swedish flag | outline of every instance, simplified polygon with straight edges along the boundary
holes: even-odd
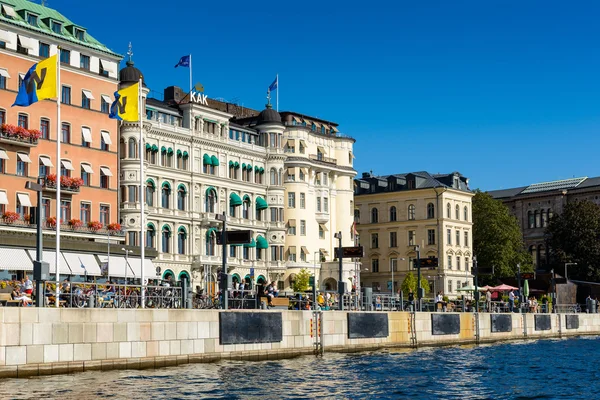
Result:
[[[38,101],[57,97],[57,54],[33,65],[26,74],[23,80],[13,106],[18,106],[27,107]]]
[[[135,84],[122,90],[115,92],[115,100],[112,104],[110,110],[109,117],[114,119],[133,122],[139,120],[139,83]]]

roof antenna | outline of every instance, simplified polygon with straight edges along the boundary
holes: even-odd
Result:
[[[41,5],[45,7],[47,7],[47,0],[41,0]]]

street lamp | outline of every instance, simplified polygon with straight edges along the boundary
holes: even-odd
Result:
[[[567,280],[567,270],[568,266],[576,266],[579,264],[575,263],[565,263],[565,280]]]
[[[420,254],[420,249],[419,245],[415,245],[416,258],[417,264],[418,277],[417,282],[417,291],[418,305],[419,311],[422,311],[422,297],[421,279],[421,275]]]
[[[393,296],[395,292],[394,277],[394,266],[392,263],[391,267],[391,271],[392,285],[391,290]],[[399,261],[405,261],[405,258],[397,258],[396,261],[397,259],[396,268],[397,266]]]
[[[316,289],[317,285],[316,266],[317,262],[316,259],[316,255],[320,254],[320,251],[317,251],[313,253],[313,276],[314,274],[313,281],[313,300],[315,303],[313,304],[316,304]]]
[[[128,254],[134,252],[131,250],[127,250],[129,249],[122,248],[121,250],[125,252],[126,265],[125,272],[125,292],[126,294],[127,278],[127,270],[129,267],[128,258]]]

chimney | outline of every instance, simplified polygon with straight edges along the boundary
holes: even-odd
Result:
[[[179,103],[186,95],[183,90],[179,87],[175,86],[171,86],[164,89],[164,101],[168,103]]]
[[[369,178],[371,177],[371,173],[367,172],[363,172],[362,174],[362,178],[364,179]]]

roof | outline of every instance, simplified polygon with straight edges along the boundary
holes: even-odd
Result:
[[[260,125],[266,123],[277,123],[281,124],[282,121],[281,116],[277,111],[273,110],[271,105],[269,104],[268,104],[265,110],[262,111],[258,116],[256,120],[256,125]]]
[[[140,78],[142,79],[142,84],[145,88],[146,84],[142,73],[139,69],[134,66],[134,61],[130,60],[126,62],[126,67],[120,70],[119,75],[119,81],[122,83],[135,83],[139,82]]]
[[[522,187],[507,189],[492,191],[490,191],[486,192],[492,196],[492,197],[497,199],[502,198],[507,198],[515,196],[522,192],[526,187],[525,185],[524,187]]]
[[[362,179],[355,179],[355,195],[361,195],[385,192],[392,192],[413,190],[437,188],[447,188],[469,192],[471,191],[468,186],[468,179],[457,172],[453,172],[448,174],[437,174],[433,175],[425,171],[418,171],[416,172],[402,173],[383,176],[373,176],[369,173],[363,173]]]
[[[576,187],[584,181],[588,177],[583,177],[581,178],[574,178],[562,180],[547,182],[537,183],[530,185],[524,190],[520,193],[523,194],[541,192],[549,191],[554,190],[560,190],[571,189]]]
[[[514,197],[519,195],[523,195],[541,193],[566,190],[582,189],[600,186],[600,177],[595,177],[591,178],[585,177],[579,177],[560,180],[536,183],[526,186],[499,190],[489,191],[488,192],[491,196],[497,199]]]
[[[25,29],[41,33],[45,35],[68,41],[86,47],[109,54],[122,60],[122,56],[112,51],[107,47],[98,41],[86,31],[83,41],[79,40],[70,32],[65,28],[69,26],[75,26],[84,30],[86,29],[71,21],[59,12],[53,9],[25,0],[2,0],[1,3],[13,7],[16,12],[16,17],[6,17],[0,13],[0,21],[9,24],[15,25]],[[38,16],[38,26],[36,27],[29,24],[19,12],[28,11]],[[59,22],[63,25],[60,33],[54,32],[50,26],[50,19]]]

